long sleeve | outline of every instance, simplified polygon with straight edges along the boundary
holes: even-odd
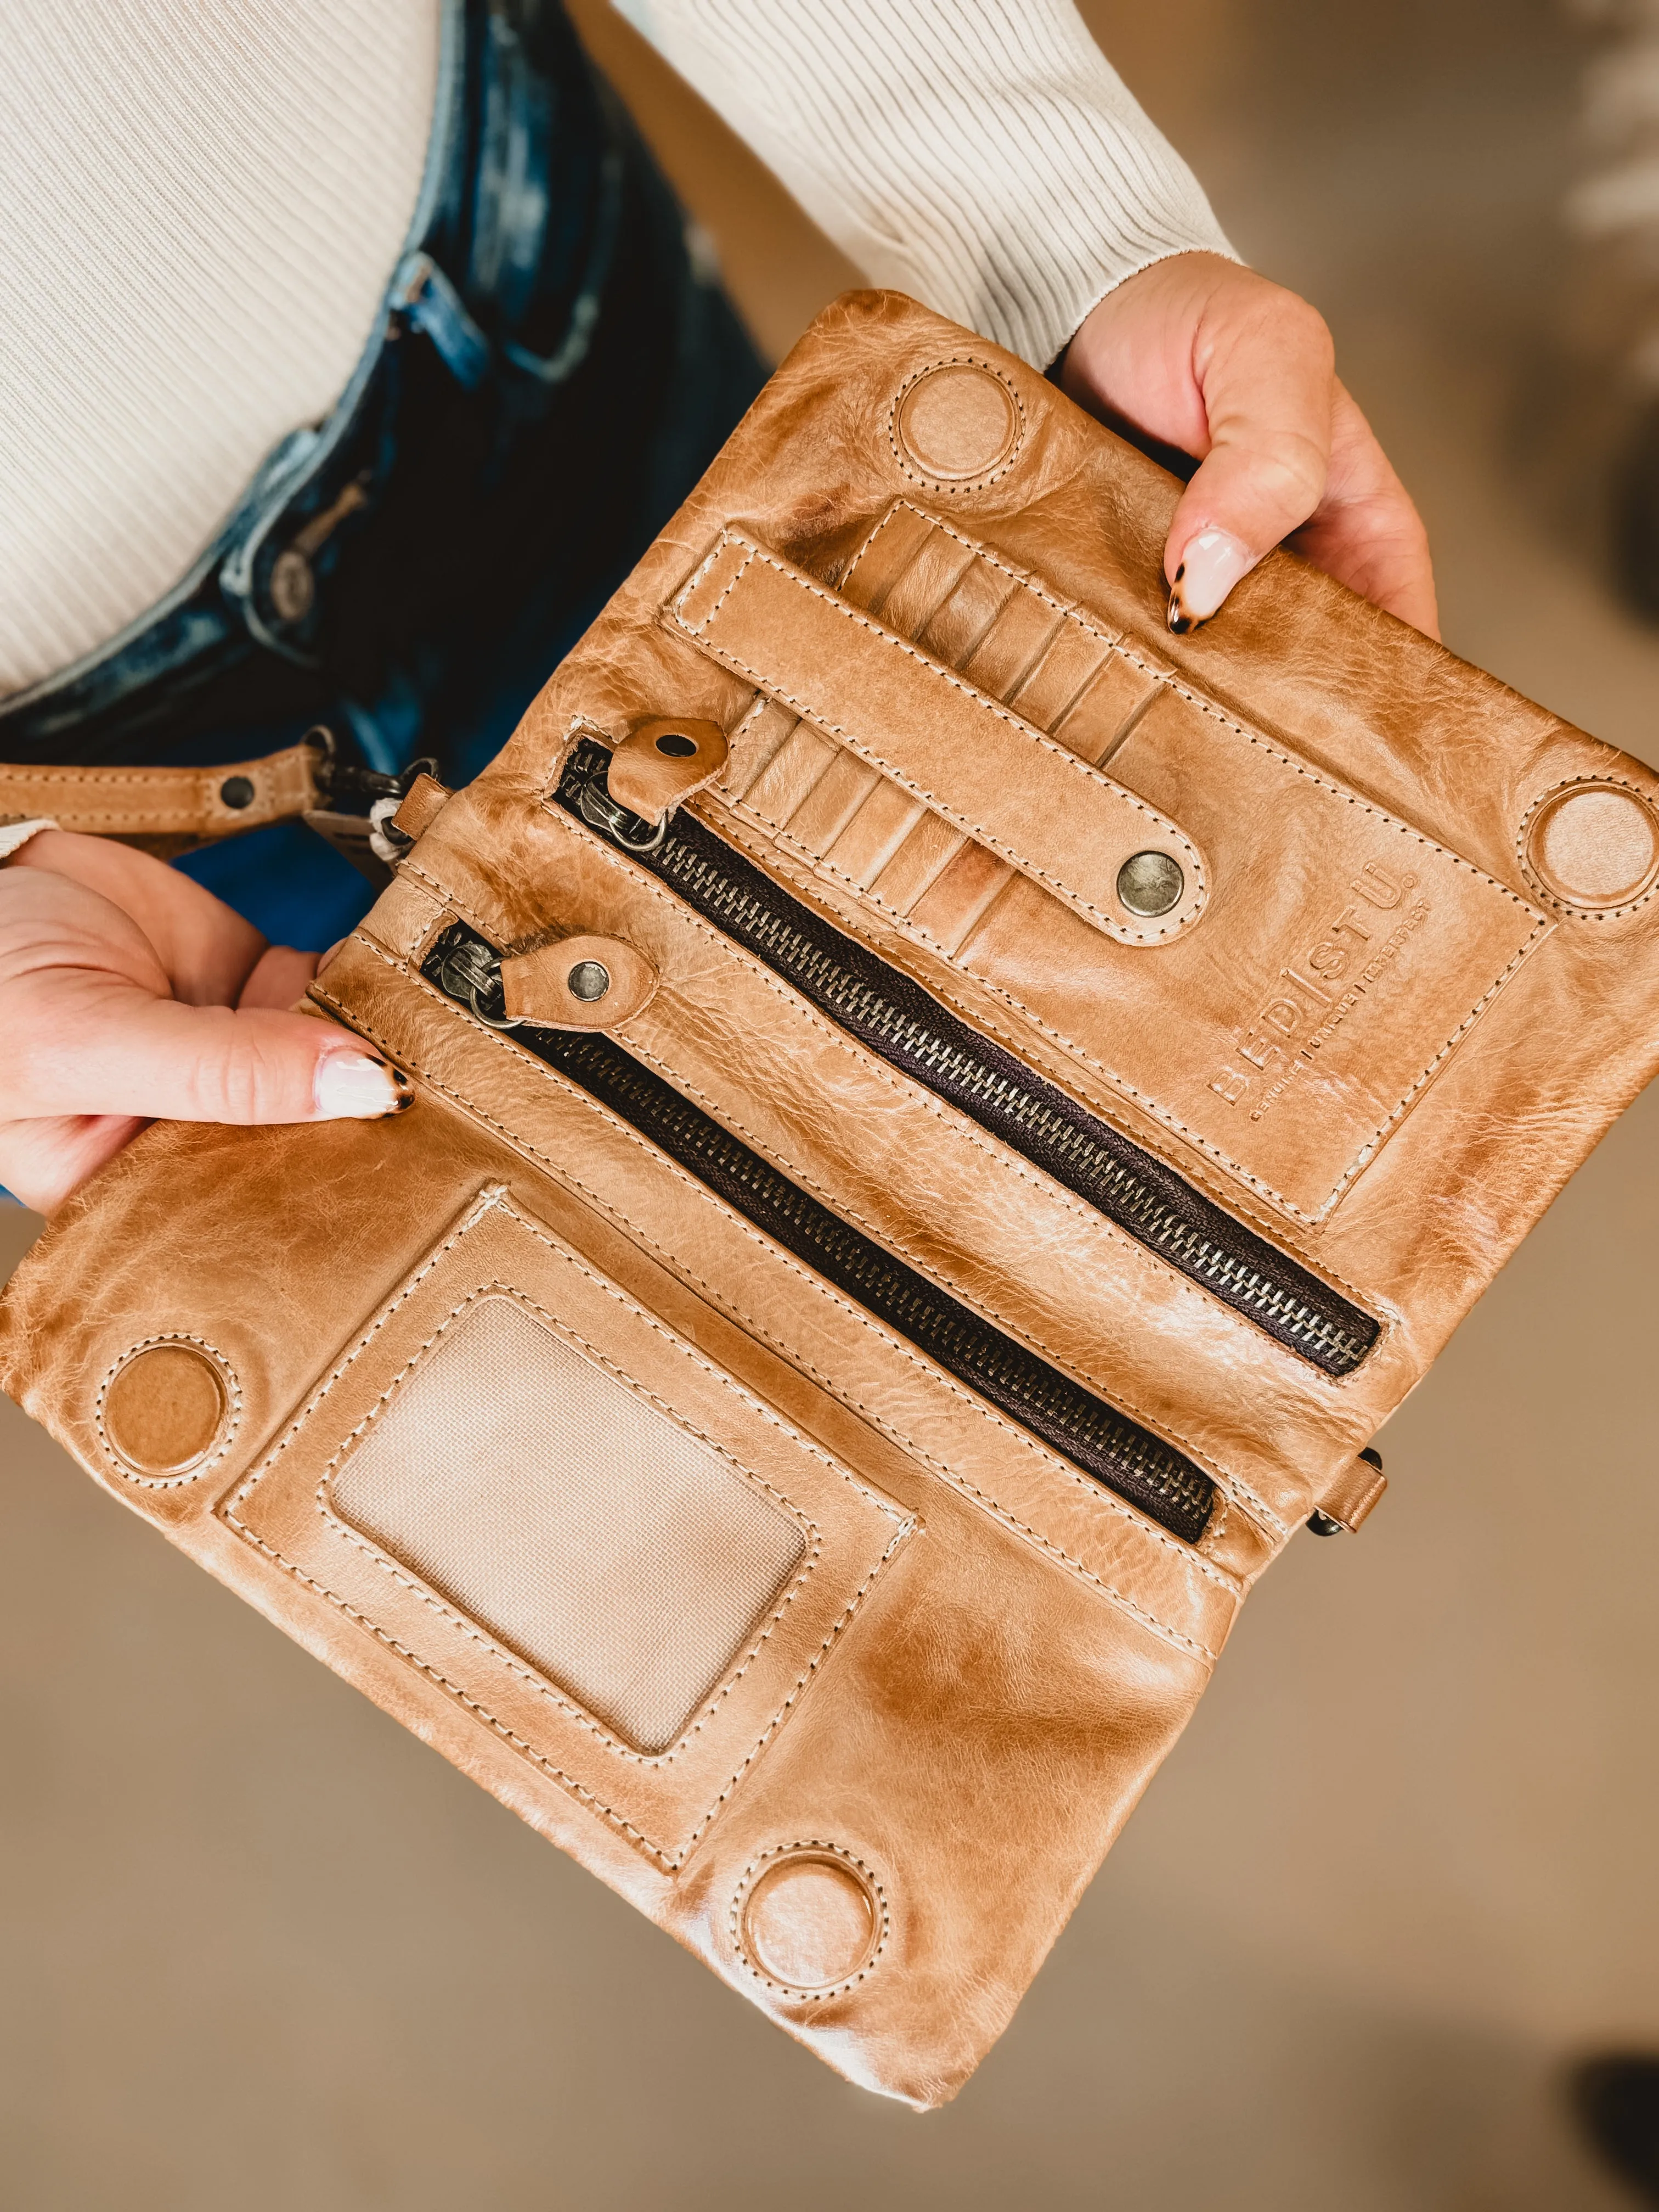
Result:
[[[1198,248],[1232,255],[1195,178],[1140,109],[1094,42],[1070,0],[613,0],[618,8],[751,148],[872,282],[907,292],[1041,367],[1055,358],[1093,304],[1128,276],[1169,254]]]

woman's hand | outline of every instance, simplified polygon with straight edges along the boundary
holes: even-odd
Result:
[[[137,850],[93,837],[49,830],[35,836],[0,872],[0,1183],[30,1206],[50,1212],[152,1117],[254,1124],[379,1116],[406,1107],[411,1096],[405,1080],[358,1040],[330,1023],[290,1011],[317,968],[316,957],[272,946],[233,911],[187,877]]]
[[[1282,539],[1352,589],[1434,637],[1439,630],[1427,538],[1415,508],[1356,404],[1335,376],[1331,337],[1318,313],[1294,295],[1218,255],[1195,252],[1167,258],[1126,281],[1092,309],[1070,344],[1060,374],[1067,393],[1096,413],[1119,419],[1200,461],[1178,505],[1165,548],[1171,629],[1182,632],[1212,617],[1238,580]]]

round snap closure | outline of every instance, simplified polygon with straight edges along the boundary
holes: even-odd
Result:
[[[593,1003],[603,998],[611,988],[611,978],[607,966],[597,960],[589,959],[579,962],[571,969],[566,980],[572,997],[585,1004]]]
[[[903,453],[924,476],[946,482],[981,477],[1008,460],[1018,443],[1022,425],[1014,399],[999,375],[973,362],[951,362],[924,371],[902,394],[894,414],[894,437]]]
[[[1178,862],[1168,854],[1152,849],[1135,854],[1124,862],[1116,878],[1117,896],[1128,912],[1144,918],[1158,918],[1168,914],[1180,902],[1184,888],[1184,873]]]
[[[680,759],[693,757],[698,750],[696,741],[683,732],[665,731],[655,738],[655,750],[659,753],[670,757]]]
[[[1647,804],[1635,793],[1615,786],[1587,782],[1567,789],[1539,808],[1527,841],[1528,859],[1544,887],[1565,903],[1587,908],[1617,907],[1642,893],[1659,865],[1659,826]]]
[[[804,1993],[821,1992],[847,1981],[866,1966],[875,1948],[882,1921],[874,1892],[858,1869],[836,1853],[794,1850],[773,1861],[757,1877],[743,1908],[740,1927],[741,1946],[752,1964],[771,1980]]]
[[[160,1477],[183,1474],[204,1460],[222,1434],[229,1407],[224,1380],[215,1361],[191,1343],[170,1340],[139,1348],[118,1370],[106,1389],[102,1408],[103,1431],[114,1453],[137,1474]]]
[[[270,570],[268,585],[269,601],[276,617],[285,623],[299,623],[310,612],[315,596],[315,576],[307,557],[295,547],[289,547],[278,554]]]
[[[222,804],[232,810],[240,811],[252,804],[255,795],[255,787],[252,780],[246,775],[237,775],[226,778],[220,788],[219,797]]]

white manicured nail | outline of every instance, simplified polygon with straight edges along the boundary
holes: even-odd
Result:
[[[1241,541],[1225,531],[1206,528],[1189,540],[1178,566],[1170,599],[1169,628],[1180,635],[1214,616],[1235,585],[1255,565],[1256,558]]]
[[[412,1102],[413,1094],[406,1078],[383,1060],[356,1053],[340,1052],[329,1054],[317,1065],[314,1095],[318,1118],[374,1118],[404,1110]]]

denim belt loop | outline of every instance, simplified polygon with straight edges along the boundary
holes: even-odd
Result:
[[[112,639],[42,682],[0,703],[0,750],[12,731],[26,742],[48,741],[170,674],[203,668],[242,630],[268,649],[305,665],[310,658],[285,635],[259,588],[270,569],[260,558],[276,525],[314,484],[354,428],[382,362],[398,306],[402,259],[349,383],[325,424],[293,432],[273,449],[218,536],[173,589]],[[439,59],[432,135],[404,259],[458,206],[464,188],[466,153],[466,0],[441,0]]]
[[[558,1],[442,0],[434,121],[417,203],[373,328],[345,390],[325,422],[295,429],[269,453],[217,538],[173,592],[84,660],[0,706],[0,757],[103,763],[207,759],[213,730],[239,757],[288,742],[297,729],[326,722],[349,754],[388,774],[432,744],[431,715],[474,766],[504,738],[522,695],[592,611],[590,599],[647,529],[676,504],[764,374],[727,305],[687,257],[684,215],[614,95],[594,76]],[[570,484],[603,485],[604,520],[574,547],[556,518]],[[498,647],[479,658],[480,623],[500,629]]]

